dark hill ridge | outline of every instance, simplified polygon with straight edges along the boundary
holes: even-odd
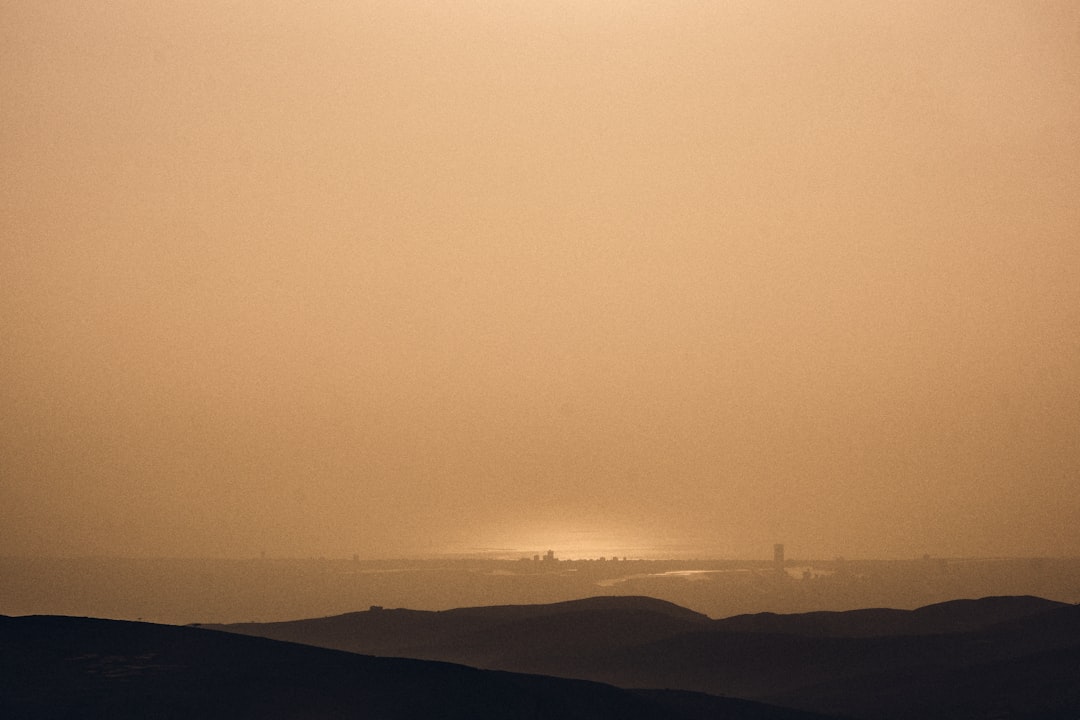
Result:
[[[977,676],[980,666],[1026,660],[1042,653],[1080,649],[1080,606],[1067,606],[966,633],[872,637],[822,637],[768,633],[702,632],[684,634],[617,651],[597,650],[594,654],[554,659],[544,671],[588,678],[630,687],[642,685],[668,687],[769,700],[796,698],[804,688],[827,685],[839,688],[861,689],[869,693],[883,690],[876,683],[897,686],[908,675],[922,683],[927,671],[938,674],[955,671]],[[840,712],[838,708],[790,702],[792,706],[813,707],[821,711]],[[926,693],[916,683],[906,690],[916,695]],[[1071,669],[1080,680],[1080,666]]]
[[[514,652],[527,647],[542,655],[593,648],[598,644],[637,644],[709,626],[710,618],[660,599],[632,597],[599,597],[542,605],[498,606],[429,611],[379,609],[315,619],[262,624],[206,625],[201,627],[369,654],[442,660],[449,647],[459,663],[496,667],[505,649]]]
[[[592,679],[628,687],[667,687],[756,699],[787,706],[861,718],[887,718],[893,720],[1018,717],[1080,717],[1080,606],[1066,606],[967,632],[879,637],[821,637],[767,633],[699,632],[682,634],[634,647],[549,659],[542,665],[527,654],[518,669]]]
[[[262,719],[369,718],[384,720],[475,718],[600,720],[619,718],[646,720],[820,720],[822,716],[734,700],[673,692],[629,691],[598,683],[481,670],[444,663],[373,657],[192,628],[72,617],[40,616],[15,618],[0,616],[0,717],[33,720],[48,718],[258,718]]]
[[[1034,597],[996,597],[940,603],[913,610],[877,609],[783,615],[764,613],[716,620],[665,601],[645,597],[600,597],[542,605],[475,607],[443,611],[373,610],[323,618],[282,622],[202,626],[207,628],[369,654],[444,660],[486,667],[519,667],[522,659],[530,655],[542,661],[554,654],[584,654],[645,645],[684,635],[706,633],[776,634],[823,638],[879,638],[971,632],[1000,623],[1018,620],[1069,605]]]
[[[487,668],[594,680],[624,687],[661,687],[770,701],[821,712],[868,718],[964,718],[963,707],[983,708],[969,717],[1022,717],[982,703],[981,698],[1010,696],[1028,715],[1080,711],[1077,698],[1063,688],[1070,676],[1080,681],[1080,665],[1069,663],[1080,650],[1080,607],[1030,597],[994,598],[946,602],[911,611],[880,610],[794,615],[752,615],[714,621],[635,600],[622,606],[619,598],[602,598],[601,610],[585,601],[546,611],[530,605],[521,610],[473,608],[463,613],[403,614],[374,632],[389,611],[356,614],[350,622],[341,617],[332,643],[344,649],[366,649],[374,637],[383,653],[459,662]],[[291,640],[317,642],[313,628],[330,631],[325,619],[263,626],[231,626],[224,629],[281,637],[286,629]],[[1041,674],[1023,673],[1003,674],[1001,668],[1020,668],[1041,667]],[[426,626],[413,624],[418,618],[430,622],[435,614],[441,619]],[[953,678],[946,687],[938,681],[941,677]]]
[[[769,613],[741,615],[714,621],[713,628],[736,632],[764,632],[825,637],[879,637],[903,635],[926,635],[972,631],[998,623],[1029,616],[1066,605],[1067,604],[1030,596],[990,597],[977,600],[966,599],[943,602],[912,610],[903,610],[879,608],[837,612],[824,611],[784,615]]]

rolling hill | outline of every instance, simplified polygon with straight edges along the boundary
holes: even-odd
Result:
[[[220,629],[364,652],[456,662],[485,668],[593,680],[628,688],[668,688],[767,701],[792,707],[859,718],[911,719],[969,717],[1066,717],[1080,708],[1076,687],[1080,685],[1080,607],[1029,597],[996,597],[942,603],[910,611],[881,609],[782,616],[765,614],[714,620],[664,602],[641,598],[596,598],[553,605],[466,609],[428,613],[399,610],[382,610],[287,623],[216,626]]]
[[[821,716],[748,702],[685,693],[629,691],[598,683],[482,670],[439,662],[374,657],[193,628],[85,618],[49,616],[0,617],[0,717],[27,720],[63,718],[258,718],[262,719],[363,718],[398,720],[437,718],[575,719],[704,720],[813,720]]]

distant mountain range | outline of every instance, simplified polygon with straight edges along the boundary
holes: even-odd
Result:
[[[881,609],[787,615],[757,614],[715,620],[664,601],[638,597],[606,597],[544,605],[469,608],[437,612],[378,609],[332,617],[281,623],[206,626],[215,629],[361,653],[453,662],[482,668],[597,681],[628,688],[665,688],[751,699],[808,711],[858,718],[892,720],[935,718],[1080,718],[1080,607],[1032,597],[997,597],[941,603],[910,611]]]
[[[60,616],[0,617],[0,718],[377,718],[384,720],[463,718],[734,720],[858,720],[971,719],[1076,720],[1080,715],[1080,607],[1032,597],[997,597],[941,603],[914,610],[877,609],[792,615],[754,614],[716,620],[664,601],[643,597],[601,597],[553,604],[467,608],[438,612],[382,609],[282,623],[186,627]]]
[[[476,719],[541,720],[828,720],[822,716],[735,699],[683,692],[626,690],[594,682],[482,670],[440,662],[373,657],[195,628],[61,616],[0,617],[0,717],[22,720],[85,719],[215,719],[256,718],[262,720],[352,718],[379,720]]]

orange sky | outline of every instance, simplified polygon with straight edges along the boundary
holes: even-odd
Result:
[[[128,2],[3,0],[0,24],[0,554],[387,556],[493,547],[656,552],[693,547],[717,556],[769,557],[773,542],[786,542],[789,556],[1080,555],[1080,5],[1074,2],[642,2],[578,0]]]

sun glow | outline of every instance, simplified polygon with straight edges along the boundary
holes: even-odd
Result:
[[[524,523],[516,526],[500,524],[488,528],[474,537],[447,548],[447,552],[454,554],[479,554],[510,558],[530,557],[543,554],[550,550],[560,559],[589,559],[603,557],[623,557],[634,558],[651,557],[657,554],[656,543],[639,531],[585,522],[555,520],[543,522]]]

